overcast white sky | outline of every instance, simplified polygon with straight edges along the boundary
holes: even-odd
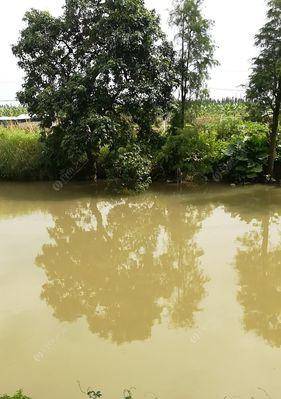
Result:
[[[246,83],[249,72],[250,60],[255,54],[253,43],[254,35],[263,24],[265,20],[265,0],[205,0],[205,16],[215,21],[213,36],[218,47],[216,56],[220,63],[211,73],[211,78],[209,85],[211,93],[214,97],[239,96],[243,95],[240,85]],[[65,0],[9,0],[1,3],[0,26],[0,53],[1,57],[0,68],[0,101],[15,99],[15,93],[20,89],[22,72],[18,69],[16,61],[11,52],[11,45],[16,42],[22,25],[22,18],[25,12],[31,8],[45,9],[54,14],[59,13]],[[172,4],[172,0],[145,0],[148,8],[155,8],[161,17],[164,30],[171,35],[167,22],[169,10]]]

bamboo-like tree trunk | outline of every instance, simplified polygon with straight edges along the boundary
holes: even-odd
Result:
[[[91,181],[96,182],[97,180],[97,164],[94,158],[93,153],[91,150],[92,149],[88,149],[86,153],[87,154],[88,162],[88,174]]]
[[[281,80],[279,86],[279,91],[276,97],[276,100],[273,115],[272,129],[271,130],[269,146],[269,154],[268,169],[268,173],[272,178],[274,175],[274,166],[276,154],[277,137],[278,135],[279,122],[281,106]]]
[[[184,17],[183,15],[182,25],[182,29],[181,36],[182,34],[181,41],[182,46],[181,51],[181,127],[184,128],[185,122],[185,82],[184,75],[185,69],[184,64],[185,52],[184,48],[185,40],[185,28]]]

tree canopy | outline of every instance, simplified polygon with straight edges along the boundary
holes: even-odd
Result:
[[[166,110],[169,104],[174,83],[173,59],[174,55],[172,46],[168,42],[159,25],[159,19],[155,12],[146,9],[142,0],[66,0],[63,15],[56,18],[45,12],[34,10],[27,12],[24,19],[27,25],[13,49],[14,54],[19,58],[19,66],[25,71],[25,79],[23,89],[18,95],[21,103],[27,106],[30,113],[37,116],[46,132],[54,160],[59,154],[72,163],[87,154],[89,161],[93,162],[94,153],[103,145],[118,141],[125,142],[132,135],[147,136],[158,112]]]
[[[259,50],[259,55],[253,59],[253,65],[247,93],[248,98],[258,105],[263,110],[270,108],[273,114],[271,130],[269,140],[269,160],[268,171],[269,175],[273,175],[278,130],[281,105],[281,0],[268,0],[267,21],[256,36],[255,43]]]
[[[181,117],[182,127],[184,127],[186,102],[191,100],[200,98],[206,90],[205,85],[210,67],[217,64],[214,58],[215,47],[211,35],[212,22],[204,17],[201,8],[204,0],[177,0],[171,13],[170,23],[176,29],[176,38],[179,43],[179,47],[177,52],[176,67],[181,99]]]

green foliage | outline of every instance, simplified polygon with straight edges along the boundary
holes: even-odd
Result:
[[[151,177],[150,177],[152,166],[151,160],[146,156],[143,153],[140,147],[136,144],[132,144],[124,148],[119,148],[115,154],[112,163],[112,165],[108,172],[108,176],[113,182],[116,187],[120,190],[126,189],[135,191],[139,192],[143,191],[147,189],[151,183]]]
[[[0,399],[30,399],[30,398],[26,396],[21,392],[23,391],[18,391],[15,395],[11,396],[5,395],[0,396]]]
[[[208,100],[210,101],[194,102],[192,105],[196,112],[196,120],[197,118],[199,123],[202,117],[202,122],[209,121],[218,121],[224,118],[230,117],[236,119],[245,120],[248,116],[248,105],[245,101],[241,100],[233,99],[225,99],[227,100],[216,101]]]
[[[90,390],[87,392],[87,396],[91,399],[95,399],[103,397],[102,396],[102,395],[101,391],[98,391]]]
[[[55,18],[47,12],[32,10],[25,15],[26,28],[22,31],[18,44],[13,47],[13,52],[19,59],[19,65],[24,71],[26,76],[22,91],[18,96],[21,102],[28,107],[29,114],[38,116],[45,131],[46,155],[50,157],[50,164],[60,169],[64,164],[77,162],[86,154],[90,164],[93,164],[101,148],[107,145],[117,147],[125,145],[133,138],[128,136],[128,124],[135,124],[138,137],[147,137],[154,122],[159,113],[167,110],[172,96],[172,90],[174,85],[173,50],[161,30],[159,20],[154,11],[146,9],[142,0],[104,0],[66,0],[63,16]]]
[[[281,0],[267,0],[268,9],[267,14],[267,20],[265,24],[256,36],[256,45],[259,49],[259,53],[257,57],[253,59],[252,74],[251,72],[247,95],[253,104],[257,104],[260,113],[270,110],[272,114],[271,129],[269,143],[268,174],[273,177],[274,171],[274,163],[276,156],[276,149],[278,132],[281,109],[281,48],[280,44],[281,40]]]
[[[281,0],[268,0],[268,21],[255,38],[261,54],[253,60],[253,68],[247,93],[249,102],[228,99],[220,102],[207,100],[206,84],[209,69],[216,64],[214,57],[215,48],[210,33],[212,22],[204,18],[202,10],[203,0],[176,0],[171,15],[171,23],[176,30],[175,52],[163,33],[157,15],[145,7],[143,0],[66,0],[63,14],[55,18],[47,12],[32,10],[25,14],[26,26],[13,50],[25,75],[23,90],[17,95],[24,107],[0,107],[0,115],[16,115],[27,112],[41,120],[41,142],[37,133],[27,134],[19,129],[0,129],[0,178],[5,179],[36,179],[44,177],[46,167],[53,177],[80,163],[87,166],[82,170],[90,177],[110,177],[124,189],[141,191],[149,186],[152,178],[190,178],[210,176],[218,168],[224,170],[224,176],[235,181],[255,180],[262,175],[267,159],[265,148],[270,141],[269,164],[275,156],[281,101],[281,76],[280,29]],[[174,110],[170,115],[170,128],[166,132],[163,116],[168,116],[174,87],[180,90],[181,102],[174,102]],[[250,122],[251,118],[260,122],[270,122],[273,127],[270,135],[266,124]]]
[[[234,137],[225,154],[227,159],[228,170],[226,171],[226,175],[228,178],[237,182],[243,182],[256,180],[264,174],[264,169],[268,159],[267,142],[266,134],[262,130],[262,125],[259,130],[258,123],[255,131],[253,123],[251,134],[246,134],[243,138],[235,137],[239,139],[235,142]]]
[[[267,110],[269,106],[273,110],[276,105],[277,94],[281,91],[281,87],[280,83],[281,77],[281,49],[280,45],[281,35],[281,26],[280,22],[281,16],[281,0],[267,0],[268,9],[267,14],[267,21],[260,31],[256,36],[256,45],[260,51],[259,55],[253,59],[253,70],[250,79],[248,90],[247,92],[248,98],[262,106]]]
[[[17,128],[0,128],[0,179],[25,180],[33,180],[42,178],[43,158],[43,149],[39,139],[40,139],[40,135],[37,133],[29,133]]]
[[[234,125],[238,121],[249,120],[249,104],[243,100],[237,99],[226,99],[218,101],[212,100],[192,101],[185,110],[185,124],[189,124],[191,123],[199,127],[204,127],[209,124],[215,123],[215,124],[223,122],[225,119],[232,120]],[[170,125],[170,131],[173,135],[181,124],[181,116],[180,107],[177,103],[171,112]]]
[[[193,100],[197,99],[201,97],[206,97],[207,92],[205,83],[208,77],[209,68],[217,64],[214,58],[215,47],[212,41],[210,33],[212,22],[204,18],[202,11],[203,0],[176,0],[169,19],[172,26],[176,31],[176,37],[178,44],[176,63],[176,69],[178,81],[178,85],[181,95],[181,104],[180,108],[181,116],[181,127],[184,127],[186,104]]]
[[[230,141],[233,136],[243,136],[244,131],[245,127],[245,122],[244,122],[237,118],[233,117],[225,117],[213,122],[207,123],[202,127],[208,134],[208,131],[215,131],[217,136],[217,139],[220,140],[226,141]]]
[[[222,144],[216,138],[216,134],[213,132],[206,134],[195,127],[187,126],[185,129],[178,131],[178,134],[169,137],[159,154],[158,159],[158,164],[164,172],[167,177],[175,178],[179,170],[183,173],[184,178],[188,176],[192,177],[201,176],[201,177],[211,172],[213,164],[220,160],[222,152]]]
[[[253,121],[261,123],[267,123],[269,126],[272,120],[272,111],[269,107],[265,107],[257,102],[258,101],[249,101],[247,104],[248,115],[247,119],[251,121]]]
[[[192,178],[200,176],[205,176],[210,177],[215,174],[219,175],[219,180],[224,179],[241,182],[250,181],[261,176],[267,159],[267,143],[268,127],[264,124],[242,120],[245,115],[246,105],[225,104],[226,111],[226,116],[224,116],[222,103],[217,106],[213,104],[208,104],[202,113],[203,106],[198,108],[205,119],[200,121],[195,117],[195,125],[186,127],[184,130],[180,130],[175,134],[167,138],[166,143],[159,153],[157,169],[158,175],[161,175],[159,171],[162,170],[162,177],[175,179],[179,172],[183,174],[183,178]],[[231,114],[232,108],[236,108],[236,113]],[[213,117],[214,114],[219,114],[218,118]]]
[[[18,116],[22,114],[26,114],[27,113],[27,109],[25,107],[19,106],[1,105],[0,106],[0,117],[5,116],[9,117]]]
[[[246,121],[246,104],[215,103],[208,102],[192,106],[195,115],[193,125],[189,125],[183,130],[174,129],[174,134],[166,135],[155,128],[147,140],[138,138],[136,126],[127,120],[130,131],[123,145],[118,145],[119,140],[114,144],[102,146],[96,154],[99,178],[110,178],[120,190],[126,189],[140,191],[146,189],[151,181],[151,176],[155,180],[177,179],[180,172],[180,178],[189,179],[210,177],[218,170],[221,178],[241,182],[256,180],[264,174],[264,165],[267,159],[266,152],[268,129],[266,124]],[[61,141],[56,127],[50,139],[41,143],[39,132],[31,133],[18,128],[0,128],[0,178],[17,180],[32,179],[41,179],[45,177],[59,176],[69,169],[73,169],[77,163],[75,159],[79,157],[79,165],[84,165],[77,178],[85,178],[86,154],[79,151],[79,145],[71,150],[72,154],[76,154],[73,158],[67,154],[63,157],[64,151],[60,151],[61,157],[57,159],[57,147],[62,146],[68,149],[72,148],[67,141]],[[126,140],[134,136],[134,144],[126,145]]]
[[[265,138],[268,133],[268,129],[267,125],[259,123],[254,122],[244,121],[238,118],[234,117],[225,117],[215,122],[207,123],[201,128],[207,133],[211,131],[215,132],[218,140],[221,140],[227,142],[237,141],[237,139],[242,139],[247,136],[251,136],[257,134],[262,134]]]

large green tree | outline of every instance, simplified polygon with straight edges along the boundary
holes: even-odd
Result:
[[[127,140],[130,135],[139,136],[148,140],[151,126],[160,110],[165,110],[169,103],[174,83],[173,62],[174,51],[161,30],[158,17],[154,12],[146,9],[143,0],[66,0],[63,16],[56,18],[45,12],[34,10],[27,12],[24,19],[27,25],[21,33],[19,41],[13,48],[13,52],[19,59],[19,66],[25,71],[25,79],[22,91],[18,95],[21,103],[27,106],[31,115],[36,115],[40,120],[45,133],[49,151],[54,162],[58,159],[73,163],[87,155],[89,165],[93,165],[95,156],[101,146]]]
[[[268,174],[273,177],[274,169],[274,163],[276,155],[276,151],[281,105],[281,0],[268,0],[267,21],[256,36],[255,44],[260,50],[259,55],[253,59],[253,69],[250,78],[247,94],[249,99],[256,103],[263,109],[271,109],[273,114],[271,127],[269,137],[269,151]]]
[[[217,64],[214,57],[215,47],[211,35],[212,22],[204,17],[202,11],[203,0],[176,0],[170,16],[170,23],[175,30],[178,43],[176,66],[178,79],[178,88],[180,89],[181,109],[181,124],[184,128],[186,106],[191,100],[200,98],[206,91],[205,83],[208,77],[208,72],[211,67]]]

